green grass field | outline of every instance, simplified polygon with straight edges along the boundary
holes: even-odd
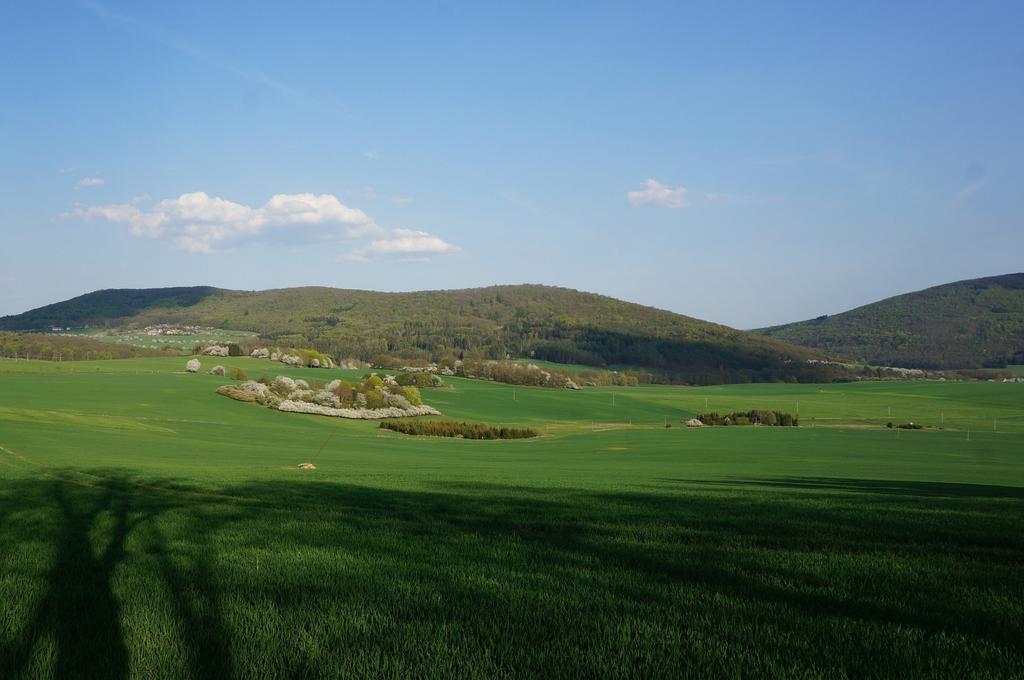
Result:
[[[576,392],[450,379],[448,388],[424,391],[424,400],[452,419],[534,427],[543,437],[513,441],[422,439],[380,430],[374,423],[280,413],[217,396],[223,377],[184,374],[184,358],[56,363],[0,360],[0,677],[98,677],[579,676],[1022,677],[1024,666],[1024,384],[905,382],[811,385],[597,388]],[[707,409],[728,411],[754,408],[800,411],[801,428],[683,428],[678,422]],[[248,358],[204,361],[264,374],[326,379],[360,372],[293,369]],[[925,431],[887,430],[889,422],[923,422]],[[294,467],[312,459],[315,472]]]

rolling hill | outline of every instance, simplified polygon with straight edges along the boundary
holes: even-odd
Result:
[[[839,314],[757,330],[765,336],[820,350],[831,355],[875,364],[922,368],[946,369],[1004,365],[1006,361],[1024,362],[1024,273],[959,281],[893,297]]]
[[[272,343],[310,346],[339,357],[351,356],[367,359],[386,353],[421,359],[435,359],[460,354],[490,358],[525,357],[598,366],[625,364],[653,369],[673,380],[701,383],[828,379],[831,368],[807,364],[806,359],[821,358],[821,353],[770,338],[662,310],[579,291],[539,285],[519,285],[457,290],[393,293],[309,287],[250,292],[216,289],[211,287],[99,291],[0,320],[0,329],[25,331],[57,325],[139,327],[156,323],[194,324],[256,332]]]

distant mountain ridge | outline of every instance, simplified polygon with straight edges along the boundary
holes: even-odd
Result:
[[[756,330],[765,336],[820,350],[831,355],[874,364],[937,369],[974,368],[999,365],[1008,360],[1024,360],[1024,273],[963,280],[889,298],[835,315]]]
[[[339,357],[351,356],[368,359],[387,353],[423,359],[462,355],[492,358],[526,357],[599,366],[622,364],[655,369],[674,379],[700,383],[827,379],[826,368],[806,362],[823,356],[817,351],[678,314],[591,293],[540,285],[513,285],[472,289],[393,293],[313,287],[252,291],[233,291],[209,287],[98,291],[16,315],[0,318],[0,330],[39,330],[52,326],[142,326],[158,323],[190,324],[253,331],[270,342],[311,347]]]

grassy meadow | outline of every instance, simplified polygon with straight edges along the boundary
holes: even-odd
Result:
[[[450,419],[533,427],[543,436],[517,441],[476,441],[412,437],[379,429],[377,423],[281,413],[217,396],[223,377],[185,373],[183,357],[90,362],[0,361],[0,677],[582,677],[863,676],[1022,677],[1024,668],[1024,384],[892,382],[821,385],[761,384],[693,388],[652,386],[561,391],[447,378],[448,388],[423,390],[423,399]],[[679,422],[707,410],[729,411],[753,408],[800,412],[800,428],[742,427],[687,429]],[[327,380],[362,372],[295,369],[247,358],[206,358],[203,366],[243,367],[253,377],[282,374]],[[924,431],[889,430],[887,423],[922,422]],[[317,470],[295,469],[310,460]]]

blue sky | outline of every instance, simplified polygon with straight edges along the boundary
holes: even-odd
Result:
[[[942,282],[1023,270],[1024,3],[1003,3],[373,3],[41,2],[6,5],[0,27],[0,314],[13,313],[99,288],[205,284],[248,290],[308,284],[404,291],[533,281],[590,290],[744,328],[799,320]]]

